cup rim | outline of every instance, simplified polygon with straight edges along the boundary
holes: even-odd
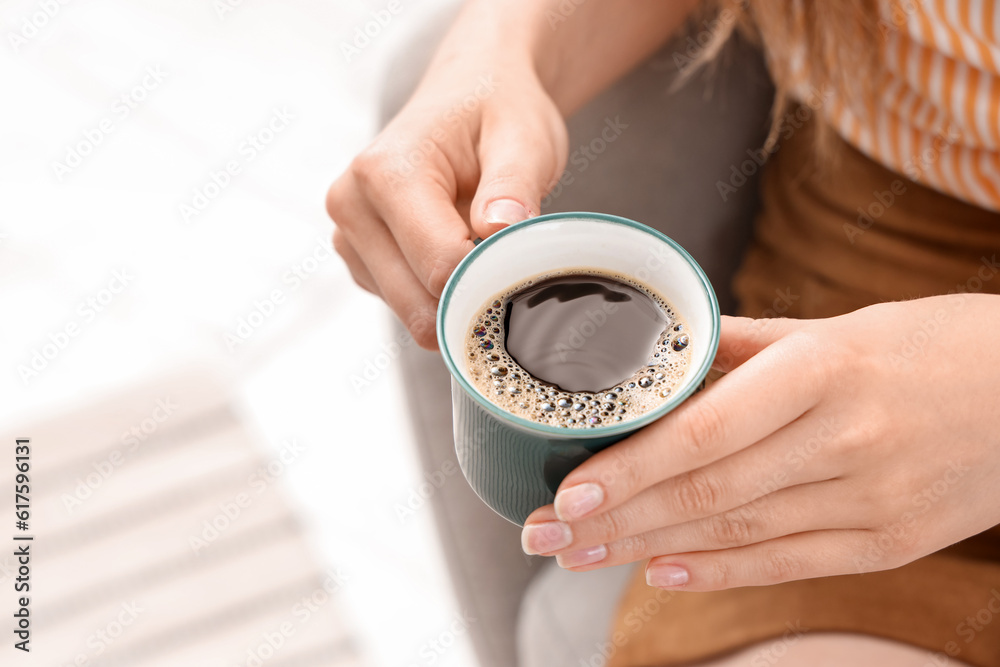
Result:
[[[542,215],[507,227],[481,242],[461,260],[447,282],[440,298],[436,319],[436,332],[440,351],[451,376],[482,408],[501,421],[514,424],[536,435],[553,437],[562,440],[590,440],[634,432],[671,412],[694,392],[708,373],[716,355],[720,338],[721,316],[717,297],[704,271],[689,253],[675,241],[661,232],[644,224],[620,216],[590,212],[565,212]],[[593,429],[570,429],[542,424],[522,418],[504,410],[487,399],[471,385],[457,367],[444,333],[444,319],[452,294],[468,267],[482,254],[501,239],[531,226],[565,219],[581,219],[630,227],[644,233],[669,246],[681,256],[695,272],[710,303],[712,333],[708,352],[683,389],[672,396],[658,407],[635,419]]]

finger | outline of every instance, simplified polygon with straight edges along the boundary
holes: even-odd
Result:
[[[561,567],[581,571],[629,563],[654,557],[660,554],[731,549],[795,534],[820,530],[866,528],[870,526],[860,526],[857,512],[842,501],[846,492],[844,483],[837,479],[787,488],[719,514],[674,526],[653,530],[609,543],[574,547],[556,555],[557,562]]]
[[[646,566],[647,583],[652,586],[673,590],[710,591],[746,586],[763,586],[804,579],[857,573],[855,556],[869,550],[878,541],[875,531],[848,529],[800,533],[743,547],[716,551],[693,552],[653,558]]]
[[[789,334],[800,329],[812,321],[782,318],[768,318],[754,319],[742,317],[723,316],[718,350],[712,368],[726,372],[730,372],[767,347]]]
[[[373,194],[372,201],[375,213],[384,220],[408,265],[425,289],[436,299],[440,296],[447,281],[456,266],[474,247],[469,227],[457,210],[453,196],[442,185],[424,177],[415,177],[411,180],[400,181],[396,187]]]
[[[484,127],[480,145],[481,180],[470,211],[473,231],[484,239],[501,229],[539,214],[542,200],[547,193],[549,185],[557,179],[562,169],[565,147],[564,130],[515,125],[505,121],[503,127],[493,128],[488,122]],[[528,122],[541,123],[545,122],[541,117]]]
[[[333,246],[348,267],[355,281],[359,286],[381,298],[381,294],[374,279],[361,259],[354,247],[349,243],[341,230],[337,229],[333,235]]]
[[[415,276],[386,225],[378,218],[368,214],[364,219],[354,218],[355,224],[342,228],[348,243],[356,249],[361,259],[370,272],[379,291],[387,303],[420,346],[426,349],[433,350],[437,348],[435,327],[436,301]]]
[[[598,511],[603,512],[618,506],[654,484],[719,460],[762,440],[798,418],[818,403],[824,389],[825,362],[811,339],[796,340],[788,337],[767,348],[654,424],[593,456],[568,474],[561,484],[554,504],[563,520],[578,519]]]
[[[682,524],[737,508],[769,494],[791,487],[829,480],[844,472],[816,459],[826,444],[833,441],[841,425],[834,419],[825,418],[813,419],[805,418],[797,420],[756,444],[702,468],[698,468],[655,484],[610,510],[572,521],[573,548],[604,544],[664,527]],[[558,506],[552,511],[529,515],[525,526],[540,520],[554,520]],[[559,500],[565,503],[565,495]]]

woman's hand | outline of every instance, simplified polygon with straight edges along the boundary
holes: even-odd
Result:
[[[434,350],[436,301],[456,264],[472,249],[474,237],[485,238],[505,226],[538,214],[542,198],[564,168],[567,150],[566,128],[562,117],[530,68],[485,68],[458,61],[438,66],[403,110],[330,188],[326,206],[337,227],[333,243],[359,285],[384,299],[422,347]]]
[[[1000,524],[1000,296],[962,294],[883,304],[825,320],[756,320],[725,317],[716,367],[729,373],[658,422],[587,460],[563,480],[553,505],[540,508],[528,518],[522,537],[526,552],[555,555],[561,566],[580,571],[652,558],[645,571],[649,585],[701,591],[777,583],[806,578],[881,570],[900,566]]]
[[[421,347],[435,348],[435,311],[443,286],[476,237],[485,238],[506,226],[538,214],[543,197],[560,176],[567,158],[567,133],[563,118],[654,52],[692,12],[700,0],[608,0],[592,3],[568,3],[563,0],[467,0],[416,93],[393,121],[330,188],[326,207],[335,224],[334,245],[349,267],[357,283],[387,301]]]

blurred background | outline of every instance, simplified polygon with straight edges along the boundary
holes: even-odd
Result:
[[[0,430],[5,462],[17,437],[32,437],[33,631],[31,657],[1,646],[0,663],[51,665],[473,665],[465,617],[452,596],[426,497],[434,488],[416,463],[396,362],[400,345],[383,304],[355,287],[330,245],[331,228],[323,204],[326,188],[375,133],[377,100],[391,55],[447,0],[289,0],[279,3],[260,0],[5,0],[0,11],[3,40],[0,80],[7,97],[0,139],[0,309],[5,314],[0,382]],[[0,608],[5,616],[13,603],[10,556],[0,560]],[[10,517],[13,470],[0,469],[1,515]],[[7,544],[14,527],[1,526],[0,540]]]

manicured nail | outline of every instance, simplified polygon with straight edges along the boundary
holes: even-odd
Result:
[[[514,200],[506,199],[500,199],[490,203],[485,212],[484,217],[484,222],[496,225],[511,225],[527,219],[530,215],[523,205]]]
[[[555,498],[554,504],[555,512],[560,519],[567,521],[581,518],[597,508],[604,500],[604,491],[599,485],[592,483],[584,483],[567,488],[558,492]]]
[[[599,545],[597,546],[564,554],[557,555],[556,560],[558,565],[563,568],[570,568],[588,565],[602,561],[607,557],[607,549],[605,545]]]
[[[527,555],[547,553],[567,547],[572,541],[572,534],[568,524],[556,521],[526,525],[522,532],[522,548]]]
[[[648,566],[646,570],[646,581],[649,586],[658,587],[676,587],[687,583],[689,579],[689,573],[683,568],[676,565],[665,564],[659,565]]]

